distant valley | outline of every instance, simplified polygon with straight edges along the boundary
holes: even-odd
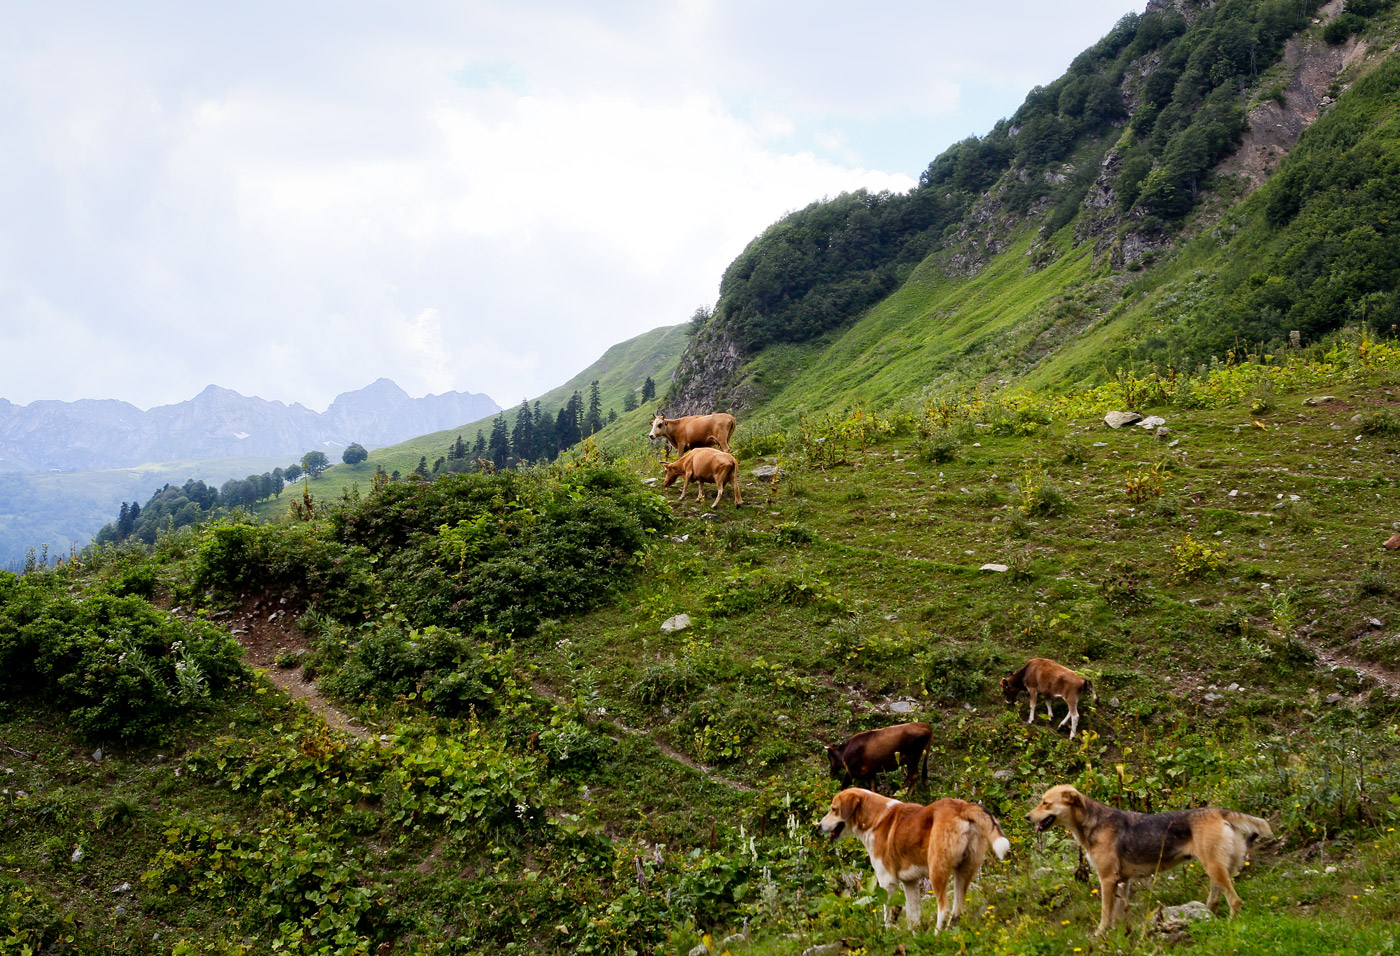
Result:
[[[19,567],[30,547],[56,557],[85,546],[98,529],[115,518],[123,500],[143,501],[167,483],[180,484],[193,477],[213,485],[292,464],[310,450],[323,450],[332,461],[339,461],[340,449],[356,442],[373,449],[422,434],[460,426],[501,411],[487,394],[451,392],[414,399],[391,380],[381,379],[365,388],[339,395],[325,412],[252,397],[211,385],[192,400],[145,410],[117,400],[39,401],[20,406],[0,398],[0,568]]]

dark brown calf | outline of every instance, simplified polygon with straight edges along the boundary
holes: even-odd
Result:
[[[926,780],[927,758],[926,749],[932,735],[931,725],[921,722],[911,722],[856,734],[840,745],[826,745],[832,775],[839,780],[853,779],[858,785],[873,781],[876,775],[896,769],[902,765],[905,769],[905,788],[913,787],[915,771],[922,756],[923,762],[921,777]]]
[[[1079,716],[1078,703],[1083,693],[1092,690],[1089,680],[1053,660],[1042,658],[1034,658],[1012,675],[1001,680],[1002,691],[1007,702],[1014,703],[1022,690],[1029,692],[1030,704],[1028,723],[1034,723],[1038,695],[1046,694],[1047,719],[1053,719],[1051,697],[1059,697],[1067,702],[1068,713],[1058,726],[1063,727],[1066,722],[1071,723],[1071,739],[1076,735]]]

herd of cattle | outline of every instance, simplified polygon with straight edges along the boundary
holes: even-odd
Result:
[[[1233,917],[1242,903],[1232,884],[1256,838],[1273,836],[1266,820],[1236,811],[1211,807],[1152,814],[1117,809],[1090,798],[1070,785],[1053,786],[1025,817],[1038,834],[1058,824],[1069,832],[1095,868],[1100,880],[1101,916],[1095,935],[1106,933],[1125,911],[1133,879],[1152,875],[1195,858],[1211,880],[1206,906],[1212,910],[1224,894]],[[942,930],[963,912],[967,890],[990,848],[1002,860],[1011,846],[992,814],[979,805],[948,797],[926,805],[899,801],[860,786],[848,786],[836,795],[819,828],[833,840],[852,832],[866,848],[879,885],[891,894],[902,885],[905,896],[904,912],[911,928],[921,924],[922,881],[927,879],[938,910],[935,931]],[[703,500],[702,485],[712,483],[718,487],[712,507],[718,505],[726,485],[732,487],[736,507],[742,504],[737,479],[737,461],[728,448],[737,421],[725,413],[668,419],[658,411],[651,423],[650,439],[663,439],[677,450],[677,460],[665,463],[665,488],[682,479],[682,501],[692,480],[697,483],[697,500]],[[903,768],[905,789],[927,776],[927,749],[933,733],[929,723],[910,722],[856,734],[842,744],[826,746],[832,775],[844,784],[873,785],[880,775]],[[1047,719],[1053,719],[1052,698],[1064,699],[1069,710],[1058,726],[1070,723],[1070,738],[1077,736],[1080,698],[1092,689],[1089,680],[1053,660],[1036,657],[1000,682],[1007,703],[1014,703],[1023,691],[1030,697],[1028,724],[1034,722],[1039,699],[1044,696]],[[885,906],[885,923],[893,923],[893,909]],[[946,890],[951,879],[954,897],[949,905]]]

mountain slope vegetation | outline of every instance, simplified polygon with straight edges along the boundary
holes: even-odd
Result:
[[[939,157],[911,197],[841,197],[774,226],[730,269],[718,308],[660,336],[687,348],[670,404],[735,402],[745,506],[681,500],[663,488],[639,406],[552,463],[495,472],[412,473],[455,434],[398,453],[401,480],[372,480],[375,457],[307,482],[280,521],[236,513],[0,578],[0,940],[9,950],[194,954],[720,953],[788,956],[872,952],[990,956],[1086,952],[1377,953],[1393,948],[1400,818],[1400,535],[1400,349],[1384,320],[1387,218],[1395,15],[1388,5],[1175,1],[1127,19],[1006,124]],[[822,745],[907,719],[933,726],[928,776],[903,797],[974,799],[998,817],[1013,847],[1008,861],[985,864],[962,920],[941,934],[883,925],[885,897],[856,841],[825,842],[815,828],[836,790]],[[1154,930],[1156,911],[1203,896],[1206,878],[1194,865],[1140,883],[1123,929],[1091,942],[1099,890],[1064,832],[1033,833],[1023,816],[1047,787],[1061,782],[1133,811],[1224,805],[1267,818],[1273,831],[1240,875],[1241,915]],[[1254,190],[1226,179],[1212,145],[1230,123],[1300,95],[1278,65],[1311,49],[1349,51],[1330,104]],[[997,681],[1035,655],[1056,659],[1092,678],[1077,739],[1003,699]],[[1337,313],[1299,329],[1335,276]],[[1131,408],[1163,419],[1113,430],[1104,413]]]

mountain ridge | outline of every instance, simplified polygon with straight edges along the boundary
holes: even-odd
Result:
[[[89,471],[129,468],[156,461],[233,457],[299,456],[308,450],[342,447],[354,442],[374,448],[497,413],[501,408],[486,394],[452,391],[415,399],[390,379],[382,378],[364,388],[339,394],[323,414],[304,406],[242,395],[236,391],[212,384],[188,401],[152,407],[148,412],[116,399],[85,399],[72,402],[41,400],[21,406],[0,398],[0,472]]]

